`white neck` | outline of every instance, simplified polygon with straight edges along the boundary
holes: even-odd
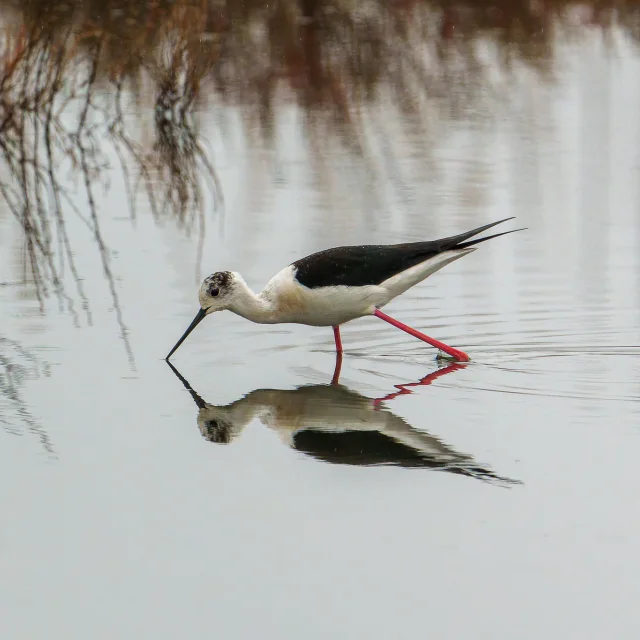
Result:
[[[228,309],[244,318],[256,323],[272,323],[277,321],[274,307],[270,299],[262,293],[257,294],[251,290],[243,279],[236,277],[235,288],[232,301],[229,305]]]

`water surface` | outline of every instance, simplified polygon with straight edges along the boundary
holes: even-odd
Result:
[[[510,70],[494,61],[500,40],[482,39],[489,77],[458,84],[446,76],[418,110],[399,110],[392,85],[361,106],[358,131],[338,121],[327,105],[274,98],[270,137],[254,132],[252,102],[238,89],[226,103],[206,91],[192,107],[192,126],[215,172],[193,165],[204,184],[173,182],[177,173],[150,168],[151,192],[178,185],[164,209],[153,209],[144,188],[135,193],[136,217],[131,221],[131,192],[105,128],[95,134],[110,185],[92,187],[99,239],[81,172],[65,167],[69,199],[62,204],[78,281],[57,252],[53,260],[65,289],[57,296],[45,266],[39,283],[50,293],[40,301],[25,236],[6,202],[0,209],[0,504],[0,629],[4,638],[22,638],[338,637],[621,638],[637,638],[640,556],[637,538],[640,441],[640,193],[638,189],[640,126],[640,57],[624,25],[586,25],[581,8],[556,25],[542,52],[515,32],[510,46],[521,49]],[[331,330],[290,325],[257,326],[224,312],[204,321],[173,357],[174,372],[162,359],[196,313],[199,277],[220,269],[238,270],[256,291],[280,268],[309,252],[340,244],[414,241],[448,235],[508,216],[525,231],[489,242],[390,304],[387,313],[471,354],[471,364],[446,368],[433,349],[371,317],[345,326],[340,386],[331,385],[335,362]],[[144,149],[152,148],[153,89],[123,87],[121,97],[129,134]],[[95,99],[108,106],[115,89],[98,81]],[[50,185],[40,206],[53,214]],[[454,41],[461,47],[475,37],[475,31]],[[131,176],[141,167],[127,155]]]

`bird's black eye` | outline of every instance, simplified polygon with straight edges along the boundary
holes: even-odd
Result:
[[[211,288],[209,293],[210,293],[211,296],[214,297],[218,296],[219,292],[219,289],[215,287],[213,288]]]

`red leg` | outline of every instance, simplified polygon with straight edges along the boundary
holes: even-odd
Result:
[[[333,326],[333,329],[336,349],[336,353],[341,354],[343,353],[343,349],[341,339],[340,333],[339,326]]]
[[[383,320],[413,336],[443,351],[452,357],[459,361],[468,362],[470,359],[468,355],[462,351],[449,346],[416,330],[389,316],[378,309],[376,309],[374,315]]]
[[[331,383],[332,385],[336,385],[339,383],[339,379],[340,375],[343,356],[341,352],[336,352],[336,360],[334,372],[333,377]]]

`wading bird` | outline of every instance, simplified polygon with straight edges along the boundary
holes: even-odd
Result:
[[[383,313],[381,309],[392,300],[446,265],[475,250],[474,245],[518,230],[513,230],[471,240],[476,235],[512,218],[507,218],[452,237],[429,241],[389,245],[369,245],[336,247],[312,254],[289,265],[273,277],[259,294],[253,293],[239,273],[226,271],[216,272],[204,280],[199,290],[200,310],[186,331],[166,357],[167,361],[198,324],[208,315],[217,311],[228,310],[251,321],[264,324],[295,323],[313,326],[332,326],[337,354],[343,353],[339,326],[357,318],[373,315],[443,351],[456,360],[465,362],[470,360],[467,354],[426,335]]]

